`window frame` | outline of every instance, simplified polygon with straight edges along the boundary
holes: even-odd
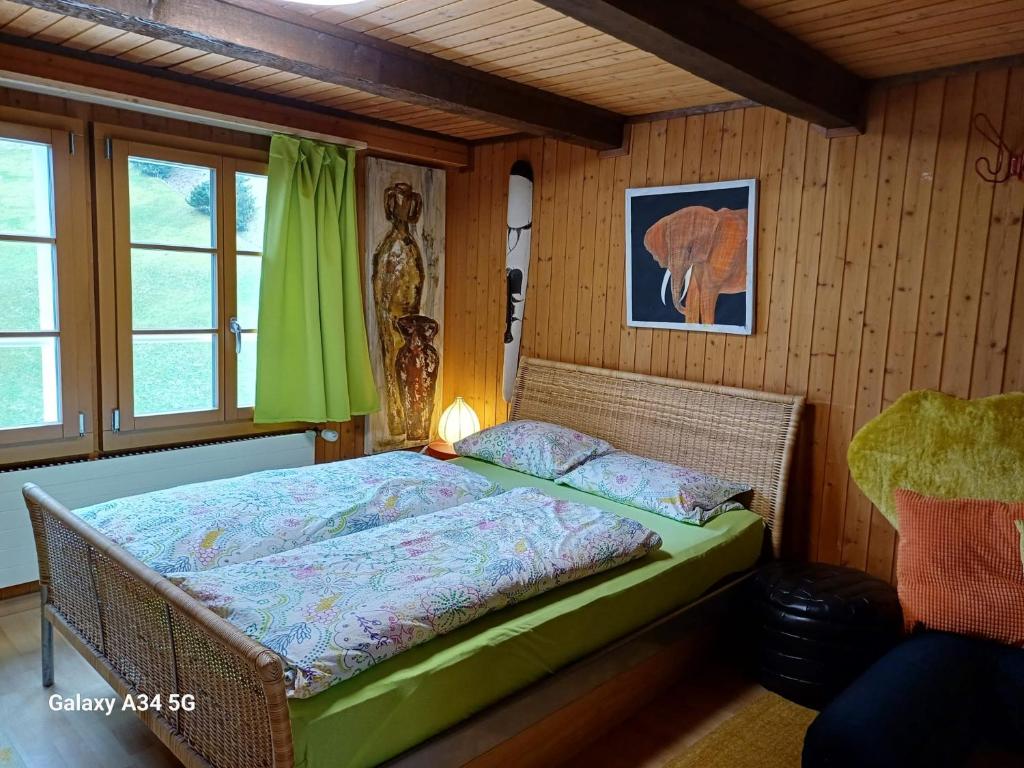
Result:
[[[55,307],[57,316],[56,331],[4,333],[5,336],[54,337],[58,340],[61,421],[55,424],[0,429],[0,465],[88,454],[97,447],[94,423],[95,369],[94,358],[93,289],[90,211],[87,202],[76,206],[75,200],[89,201],[88,145],[85,141],[85,123],[78,119],[0,106],[0,137],[47,144],[50,148],[52,181],[56,286]],[[25,242],[33,242],[38,238],[27,238]]]
[[[97,278],[99,289],[99,342],[102,440],[102,450],[126,450],[290,431],[309,427],[298,423],[258,425],[252,423],[253,408],[237,408],[237,363],[233,335],[228,329],[228,320],[237,313],[235,209],[235,172],[267,174],[268,152],[149,131],[95,123],[94,129],[97,241]],[[138,417],[134,414],[130,248],[127,168],[129,155],[214,167],[216,175],[216,244],[212,250],[217,257],[216,318],[218,374],[216,385],[217,406],[214,410]],[[119,411],[119,428],[114,430],[113,413]]]
[[[225,204],[224,210],[237,211],[237,187],[236,178],[238,173],[267,176],[268,170],[267,162],[224,157],[224,172],[227,183],[223,185]],[[239,253],[237,246],[237,225],[225,232],[225,251],[224,268],[225,278],[236,288],[225,297],[224,304],[226,321],[238,315],[237,264]],[[227,410],[227,418],[234,420],[252,420],[254,413],[254,407],[239,407],[237,401],[238,377],[238,359],[235,353],[235,336],[229,332],[222,339],[225,360],[225,375],[233,381],[233,395],[230,406]],[[242,327],[242,333],[254,331],[258,334],[258,329],[249,329]],[[256,255],[251,251],[241,251],[241,255]],[[263,253],[261,248],[259,255],[262,264]]]

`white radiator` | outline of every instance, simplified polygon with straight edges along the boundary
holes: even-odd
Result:
[[[33,482],[70,509],[74,509],[117,498],[190,483],[241,475],[266,469],[304,466],[314,463],[314,433],[308,432],[123,456],[0,473],[0,588],[33,581],[38,578],[34,541],[21,490],[25,483]]]

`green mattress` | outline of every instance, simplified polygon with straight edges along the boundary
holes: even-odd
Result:
[[[408,651],[308,699],[289,701],[297,768],[360,768],[379,764],[441,732],[491,704],[699,597],[720,579],[754,566],[762,550],[763,524],[758,515],[743,509],[723,514],[702,527],[685,524],[523,474],[462,457],[456,462],[497,482],[506,489],[531,485],[559,498],[589,504],[639,521],[662,535],[662,550],[624,567],[565,586],[508,609],[492,613],[464,627]]]

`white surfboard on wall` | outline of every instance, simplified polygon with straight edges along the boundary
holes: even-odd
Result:
[[[514,163],[510,171],[507,217],[506,298],[506,317],[504,339],[503,395],[506,402],[511,400],[518,364],[522,333],[529,267],[533,212],[533,173],[529,162],[519,160]]]

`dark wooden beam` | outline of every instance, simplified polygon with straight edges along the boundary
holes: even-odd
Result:
[[[237,127],[258,126],[263,130],[291,131],[363,145],[375,154],[452,169],[468,167],[470,160],[470,145],[460,140],[359,117],[342,111],[222,85],[179,74],[98,57],[34,41],[0,34],[0,80],[5,85],[58,92],[70,98],[116,103],[123,107],[154,111],[187,120],[191,118],[206,122],[218,117],[223,122],[234,122]]]
[[[773,107],[827,128],[863,127],[867,82],[732,0],[539,0],[542,4],[659,57],[695,75],[763,105]]]
[[[406,102],[440,109],[532,134],[553,136],[600,149],[621,146],[625,119],[620,115],[357,33],[336,27],[329,32],[323,28],[283,18],[270,3],[192,0],[18,0],[23,4],[202,50]]]
[[[996,69],[1012,69],[1024,66],[1024,54],[1014,54],[1000,57],[970,61],[958,64],[882,77],[871,81],[871,86],[875,88],[880,87],[886,88],[920,82],[933,79],[954,77],[958,75],[981,72]]]

